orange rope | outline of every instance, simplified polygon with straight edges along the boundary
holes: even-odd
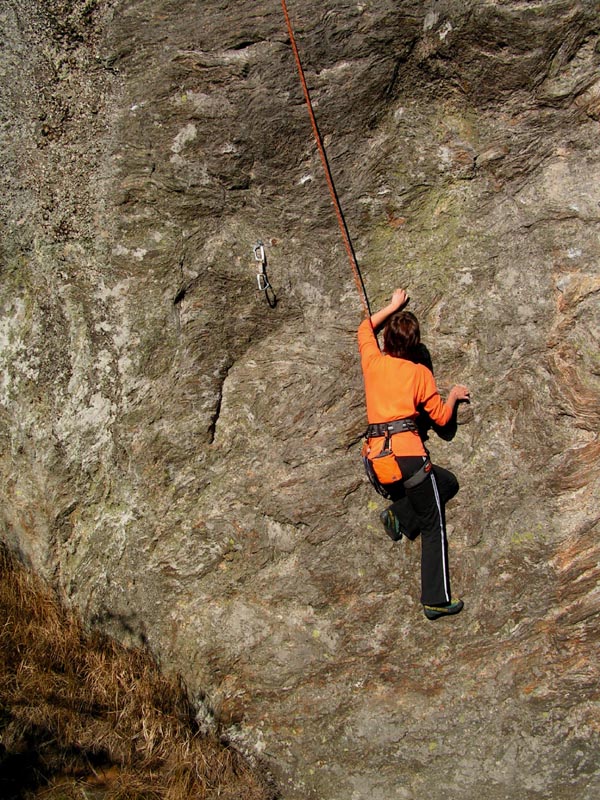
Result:
[[[331,197],[337,217],[340,230],[349,259],[357,289],[366,315],[370,317],[370,309],[365,287],[362,278],[337,194],[321,136],[317,124],[301,61],[295,39],[293,30],[285,0],[281,0],[282,5],[290,40],[294,55],[316,143],[319,151]]]

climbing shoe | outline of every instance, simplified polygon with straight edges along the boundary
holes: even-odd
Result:
[[[440,617],[458,614],[463,609],[464,605],[463,600],[454,600],[447,604],[439,606],[432,606],[424,605],[423,607],[425,616],[430,620],[434,620]]]
[[[399,521],[397,517],[394,513],[391,506],[380,513],[380,519],[387,533],[393,541],[398,541],[402,539],[402,530],[401,532]]]

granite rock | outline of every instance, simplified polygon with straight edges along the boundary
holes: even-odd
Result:
[[[430,438],[432,457],[458,474],[462,491],[448,509],[453,588],[466,602],[461,617],[432,624],[423,618],[418,601],[419,542],[391,543],[377,521],[383,502],[365,482],[359,455],[365,421],[355,333],[362,314],[308,120],[280,5],[263,0],[18,0],[6,0],[0,11],[0,149],[3,206],[0,212],[0,502],[3,537],[95,625],[128,643],[145,644],[223,719],[237,745],[262,756],[276,774],[284,799],[447,798],[590,800],[598,794],[598,593],[600,193],[600,27],[596,0],[391,2],[387,0],[288,3],[337,188],[373,307],[383,304],[396,286],[407,286],[444,392],[455,382],[468,383],[473,397],[452,441]],[[264,242],[275,307],[258,291],[253,246]]]

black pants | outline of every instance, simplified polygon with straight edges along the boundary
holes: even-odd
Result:
[[[432,470],[424,481],[417,486],[406,489],[402,481],[386,486],[393,502],[391,507],[400,524],[400,528],[407,538],[414,539],[420,534],[422,543],[421,560],[421,603],[428,605],[438,605],[450,602],[451,596],[445,518],[445,504],[458,493],[459,485],[453,473],[434,464]],[[399,463],[403,476],[407,479],[423,465],[423,457],[399,457]]]

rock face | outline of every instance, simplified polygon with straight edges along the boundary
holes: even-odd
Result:
[[[322,134],[373,307],[383,304],[396,286],[408,286],[443,392],[455,381],[469,384],[473,399],[452,442],[431,438],[432,457],[457,473],[463,489],[448,509],[453,587],[467,607],[456,620],[429,623],[418,606],[419,542],[392,544],[377,521],[382,502],[363,477],[358,451],[365,420],[355,336],[361,309],[316,153],[280,5],[262,0],[96,0],[6,0],[0,11],[2,214],[0,294],[0,484],[3,537],[55,583],[88,620],[129,643],[145,642],[197,692],[204,691],[241,746],[260,752],[277,775],[283,799],[533,798],[591,800],[600,792],[598,702],[598,593],[600,193],[600,17],[596,0],[482,1],[291,0],[289,6]],[[277,305],[272,309],[257,288],[253,245],[263,240]]]

